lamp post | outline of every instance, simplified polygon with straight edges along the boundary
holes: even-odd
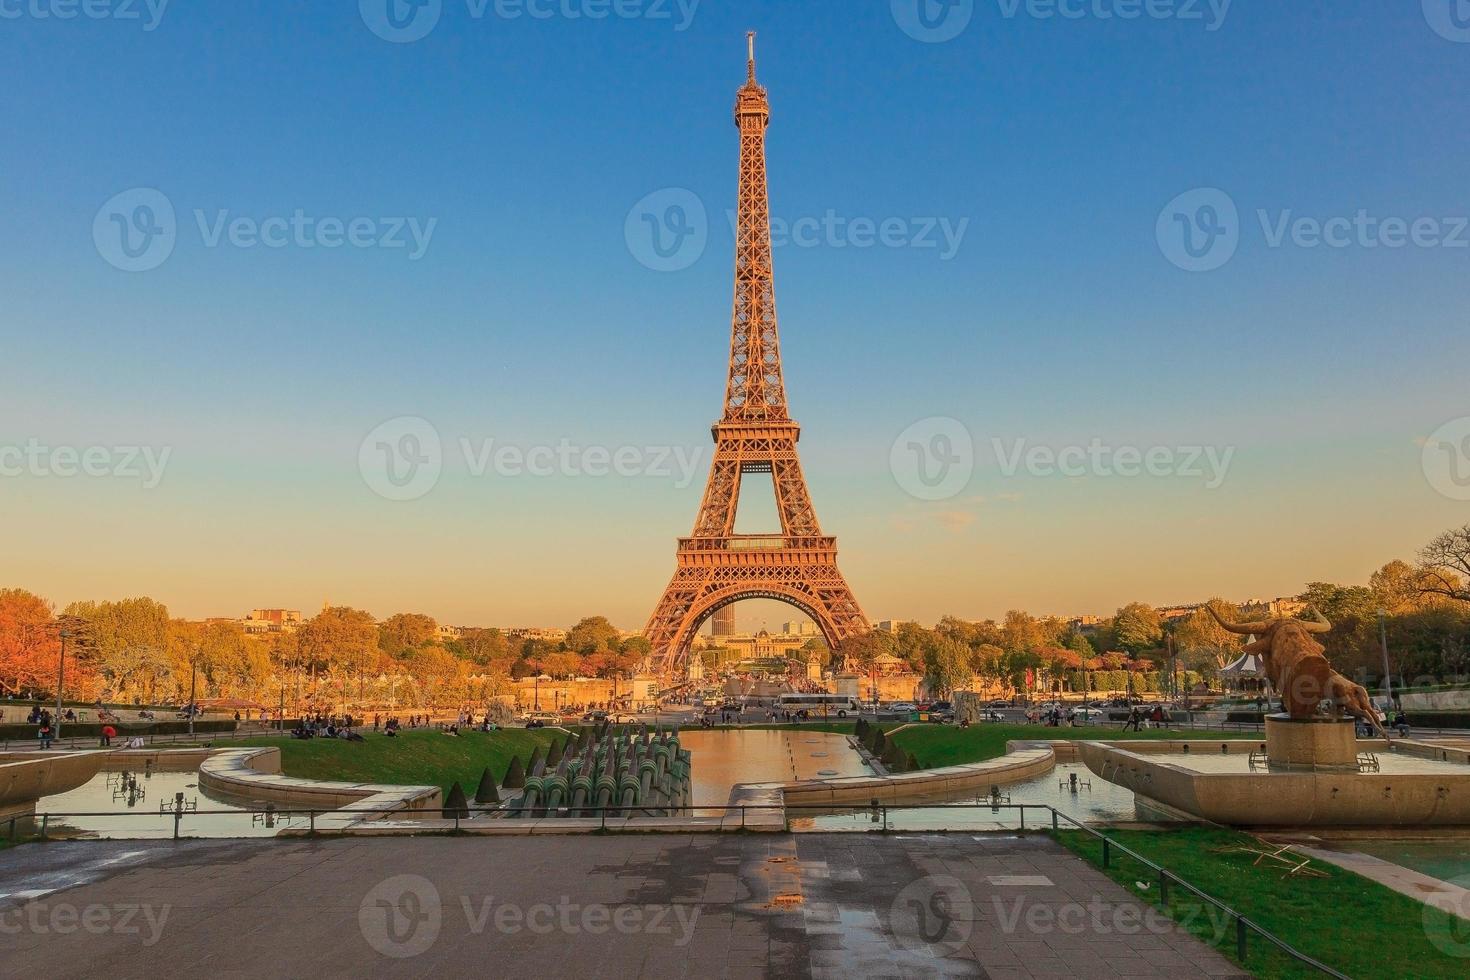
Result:
[[[57,706],[54,730],[54,735],[59,741],[62,725],[64,676],[64,668],[66,644],[67,640],[72,634],[69,629],[63,629],[59,632],[60,644],[60,650],[58,663]]]
[[[1386,610],[1379,608],[1378,613],[1380,632],[1381,651],[1383,660],[1385,694],[1388,700],[1387,710],[1391,710],[1393,706],[1392,678],[1386,636]]]
[[[196,656],[190,658],[191,674],[191,681],[189,703],[187,708],[188,720],[188,734],[192,737],[194,733],[194,723],[196,708],[197,650]]]

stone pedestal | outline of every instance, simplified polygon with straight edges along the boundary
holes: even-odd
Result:
[[[1329,719],[1293,719],[1283,713],[1266,717],[1265,724],[1268,762],[1273,766],[1292,768],[1336,768],[1357,772],[1357,743],[1355,725],[1351,720]]]

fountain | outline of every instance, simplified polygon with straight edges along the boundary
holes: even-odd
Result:
[[[1242,625],[1219,620],[1227,631],[1257,637],[1245,650],[1261,655],[1269,681],[1281,696],[1283,710],[1266,718],[1264,743],[1222,743],[1217,754],[1209,743],[1081,743],[1078,752],[1093,774],[1134,791],[1140,812],[1173,819],[1203,819],[1230,826],[1313,827],[1348,826],[1470,826],[1470,766],[1440,760],[1431,746],[1409,741],[1389,742],[1364,689],[1333,671],[1313,635],[1328,632],[1332,625],[1314,611],[1310,621],[1285,618]],[[1359,741],[1355,721],[1365,721],[1383,737]]]
[[[499,815],[522,818],[595,816],[610,807],[646,816],[675,816],[690,805],[690,753],[680,747],[677,729],[665,729],[613,732],[605,725],[568,746],[557,763],[537,756],[518,796],[508,802]]]

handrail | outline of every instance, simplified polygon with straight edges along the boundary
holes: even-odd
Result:
[[[1102,864],[1110,868],[1112,851],[1118,851],[1152,870],[1159,876],[1161,904],[1169,908],[1169,888],[1177,886],[1224,913],[1236,923],[1237,957],[1243,964],[1247,958],[1248,936],[1252,932],[1291,958],[1337,980],[1347,980],[1351,978],[1294,947],[1247,916],[1118,841],[1047,804],[978,801],[940,804],[890,804],[875,800],[868,805],[798,804],[783,803],[757,804],[718,803],[658,806],[625,806],[581,807],[599,816],[604,830],[608,814],[712,810],[739,813],[744,828],[748,811],[879,812],[884,832],[888,831],[889,810],[1016,810],[1024,833],[1026,810],[1042,810],[1050,812],[1052,833],[1060,832],[1062,821],[1102,842]],[[184,816],[238,815],[309,816],[313,834],[318,815],[349,813],[399,813],[430,814],[445,807],[418,810],[369,808],[356,809],[350,805],[330,810],[245,809],[179,811],[167,808],[157,815],[174,819],[174,839],[179,839],[179,825]],[[33,816],[41,819],[43,840],[50,819],[140,816],[151,811],[131,811],[104,813],[46,813]],[[501,807],[467,806],[471,813],[507,812]],[[27,818],[18,816],[9,818],[10,838],[14,841],[17,821]],[[460,831],[461,816],[454,812],[454,831]],[[557,812],[571,811],[571,807],[558,807]]]

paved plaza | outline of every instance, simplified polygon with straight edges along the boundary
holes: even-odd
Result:
[[[1217,977],[1242,975],[1239,968],[1131,900],[1118,886],[1044,837],[813,835],[639,835],[476,839],[418,838],[228,842],[79,842],[30,845],[0,853],[0,960],[9,976],[403,977],[480,975],[518,977],[970,977]]]

